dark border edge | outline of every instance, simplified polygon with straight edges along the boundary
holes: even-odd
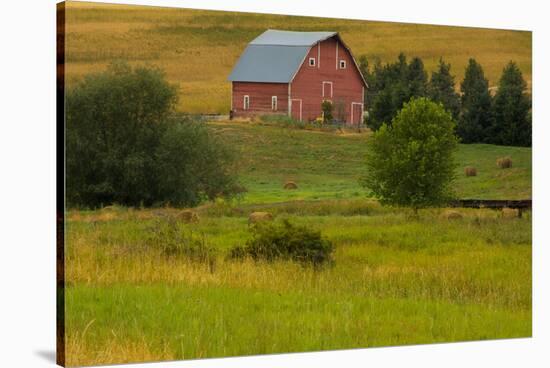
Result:
[[[56,111],[56,363],[61,366],[65,366],[66,359],[65,352],[65,259],[64,255],[65,243],[65,148],[65,35],[65,22],[66,2],[61,2],[56,4]]]

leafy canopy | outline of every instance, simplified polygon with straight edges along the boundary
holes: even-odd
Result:
[[[455,124],[450,113],[440,104],[435,103],[426,98],[412,98],[403,108],[392,121],[392,125],[383,124],[368,142],[368,149],[366,174],[362,179],[362,185],[371,191],[371,195],[377,198],[384,204],[411,207],[416,211],[420,208],[440,205],[452,197],[451,183],[454,178],[455,165],[453,155],[457,145],[457,139],[454,133]]]
[[[232,181],[226,170],[227,160],[224,146],[208,132],[206,127],[193,122],[171,118],[177,98],[177,89],[165,81],[162,71],[149,67],[132,68],[126,64],[113,64],[106,71],[89,75],[73,89],[68,91],[66,101],[66,192],[69,205],[95,207],[105,204],[116,203],[127,205],[150,205],[170,202],[177,205],[194,205],[203,197],[211,197],[225,191]]]

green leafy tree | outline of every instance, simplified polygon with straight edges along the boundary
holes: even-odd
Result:
[[[385,204],[410,207],[417,213],[418,209],[442,204],[452,198],[452,190],[451,186],[456,166],[453,156],[457,146],[457,138],[454,133],[455,124],[450,113],[439,103],[435,103],[426,98],[412,98],[393,119],[392,126],[385,124],[373,135],[368,144],[367,167],[366,175],[361,180],[363,186],[370,190],[371,194]]]
[[[472,57],[469,62],[465,72],[465,77],[461,85],[461,89],[462,95],[461,100],[462,112],[458,121],[457,132],[463,143],[469,143],[492,142],[491,128],[493,124],[492,99],[488,87],[488,81],[484,76],[483,68]]]
[[[208,140],[191,141],[183,139],[183,134],[172,136],[180,124],[170,119],[177,100],[177,91],[175,87],[167,83],[162,72],[156,68],[140,67],[132,68],[125,64],[113,64],[106,71],[89,75],[75,87],[68,91],[66,101],[66,194],[69,205],[96,207],[104,204],[117,203],[127,205],[149,205],[166,202],[189,205],[196,204],[200,195],[211,196],[214,191],[210,186],[218,184],[206,180],[202,172],[209,169],[202,158],[202,152],[208,149]],[[176,162],[187,159],[191,168],[185,173],[190,176],[188,185],[175,188],[168,184],[182,174],[176,171],[169,172],[163,169],[165,161]],[[185,133],[195,133],[188,128]],[[182,193],[194,192],[193,196]],[[224,188],[216,188],[220,193]]]
[[[531,100],[525,91],[526,89],[526,83],[519,68],[514,62],[510,62],[504,69],[499,82],[499,86],[494,99],[494,123],[492,131],[495,144],[518,146],[530,146],[532,139],[531,104]]]
[[[460,96],[455,90],[455,85],[454,76],[450,74],[451,65],[444,62],[441,57],[439,61],[438,69],[432,73],[429,85],[428,86],[428,91],[427,96],[433,101],[442,103],[445,108],[452,114],[454,119],[458,119],[460,111]]]

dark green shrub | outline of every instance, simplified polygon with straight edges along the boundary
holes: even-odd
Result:
[[[331,254],[333,250],[333,244],[322,236],[320,231],[316,231],[303,226],[296,226],[285,220],[281,224],[267,223],[260,223],[251,228],[253,234],[253,238],[247,242],[244,247],[236,247],[231,250],[230,256],[234,258],[241,258],[245,256],[249,256],[256,260],[261,259],[272,261],[277,259],[290,260],[306,264],[320,265],[324,263],[331,262]]]
[[[172,118],[177,97],[176,88],[168,83],[159,69],[145,67],[131,67],[125,64],[113,64],[106,71],[89,75],[66,93],[66,193],[69,206],[98,207],[112,203],[133,206],[169,203],[175,205],[194,206],[204,199],[228,194],[235,185],[229,166],[232,156],[224,143],[211,133],[206,125],[189,118]]]

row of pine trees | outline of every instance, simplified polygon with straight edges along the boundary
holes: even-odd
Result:
[[[376,131],[384,122],[389,124],[401,107],[413,97],[427,97],[434,101],[439,102],[450,112],[457,123],[456,132],[463,143],[486,143],[515,146],[531,146],[532,125],[531,116],[531,97],[526,91],[526,83],[518,66],[513,62],[509,62],[504,69],[494,96],[490,93],[488,81],[485,76],[481,65],[471,58],[466,68],[464,80],[460,83],[460,94],[455,91],[455,79],[451,72],[451,65],[440,58],[437,70],[432,73],[430,79],[424,68],[423,61],[416,56],[409,61],[402,52],[396,62],[383,65],[378,61],[371,69],[367,57],[361,56],[359,60],[359,67],[369,86],[365,94],[365,103],[368,109],[367,126]]]

